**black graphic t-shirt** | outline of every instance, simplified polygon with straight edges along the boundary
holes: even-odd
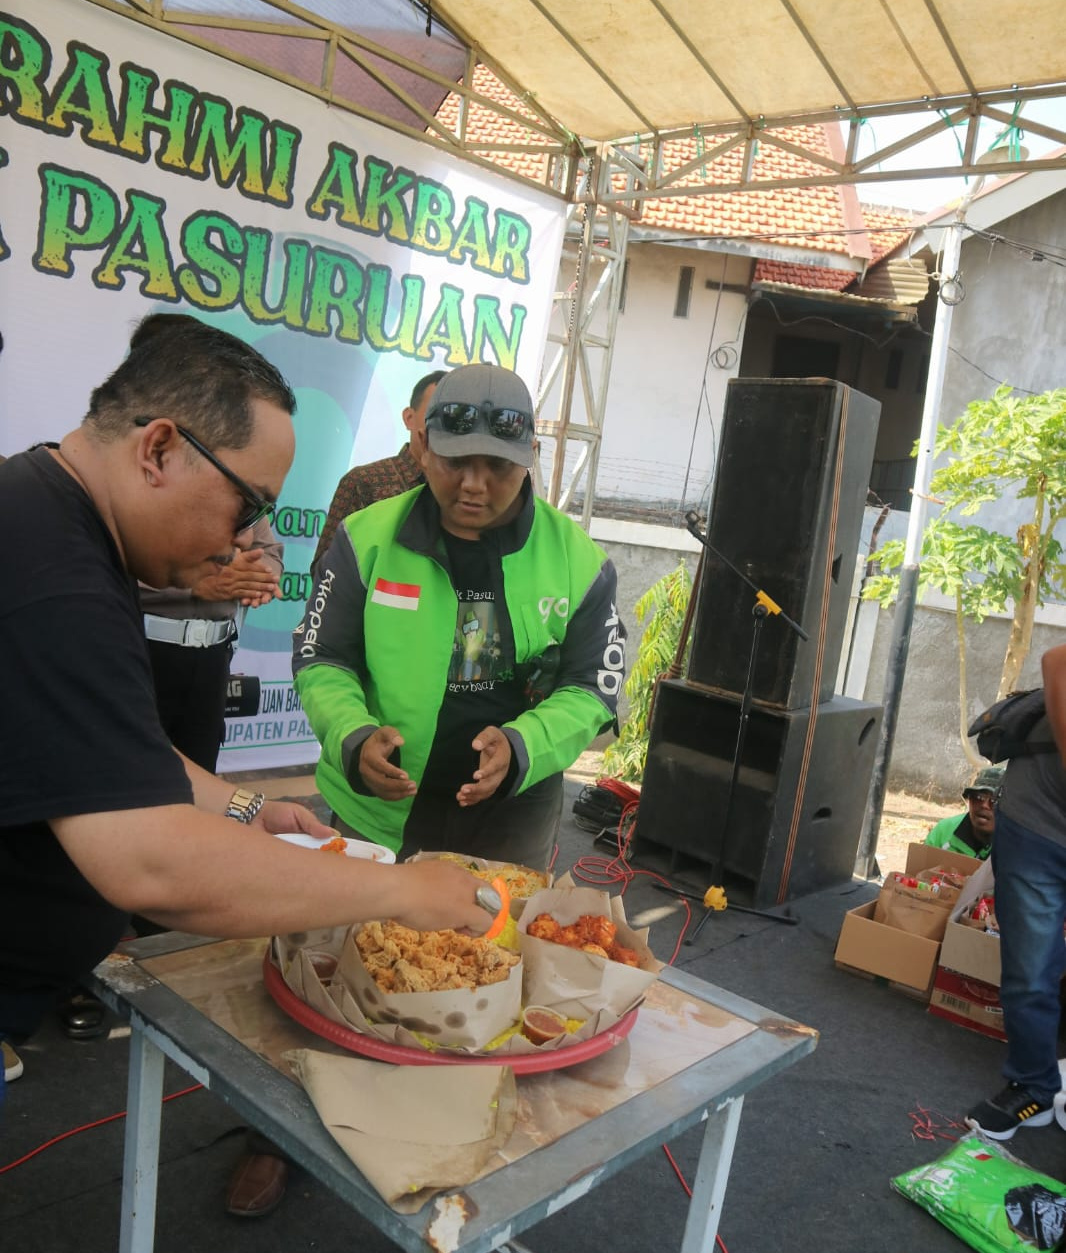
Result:
[[[493,539],[465,540],[442,531],[454,587],[459,604],[446,692],[439,715],[433,747],[419,789],[437,795],[454,795],[463,783],[471,780],[480,756],[470,747],[472,739],[487,726],[508,722],[525,708],[522,683],[516,675],[513,636],[502,594],[502,570]]]

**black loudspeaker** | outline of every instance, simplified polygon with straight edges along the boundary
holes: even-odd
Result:
[[[636,825],[637,852],[648,842],[674,851],[672,870],[678,869],[679,854],[706,864],[702,869],[739,902],[762,908],[851,880],[866,808],[882,706],[838,696],[813,708],[784,711],[752,707],[732,804],[728,805],[740,711],[740,699],[706,692],[679,680],[663,680],[657,688]]]
[[[873,456],[880,404],[838,382],[822,379],[733,379],[728,385],[713,496],[706,534],[707,541],[809,634],[807,642],[772,614],[762,629],[752,688],[752,699],[781,709],[804,708],[833,696]],[[698,594],[687,678],[714,691],[739,694],[744,690],[751,652],[753,591],[709,548]]]

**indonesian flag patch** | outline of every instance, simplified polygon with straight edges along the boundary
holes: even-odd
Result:
[[[371,602],[388,607],[406,610],[417,610],[420,596],[420,585],[393,582],[378,577],[371,595]]]

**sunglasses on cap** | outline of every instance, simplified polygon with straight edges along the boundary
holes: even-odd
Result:
[[[492,407],[486,403],[480,405],[460,402],[446,402],[433,408],[427,417],[427,422],[438,422],[442,430],[451,434],[462,435],[471,433],[483,418],[488,430],[494,437],[507,441],[524,438],[531,415],[519,409],[507,407]]]
[[[195,436],[180,424],[174,423],[175,429],[191,446],[235,486],[246,503],[235,523],[235,534],[239,534],[253,526],[256,522],[265,517],[272,517],[276,508],[276,502],[264,497],[225,464]],[[155,419],[146,416],[134,419],[134,425],[143,428]]]
[[[979,803],[983,803],[994,807],[998,799],[998,794],[985,789],[965,789],[962,796],[968,801],[972,800]]]

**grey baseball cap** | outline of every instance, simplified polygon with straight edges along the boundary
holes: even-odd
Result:
[[[996,794],[1002,785],[1006,767],[999,765],[985,767],[978,771],[972,780],[964,789],[962,794],[964,798],[984,792]]]
[[[533,465],[533,405],[529,391],[522,379],[513,371],[491,364],[474,364],[457,368],[446,375],[438,383],[426,416],[426,433],[430,450],[441,457],[483,456],[504,458],[528,469]]]

